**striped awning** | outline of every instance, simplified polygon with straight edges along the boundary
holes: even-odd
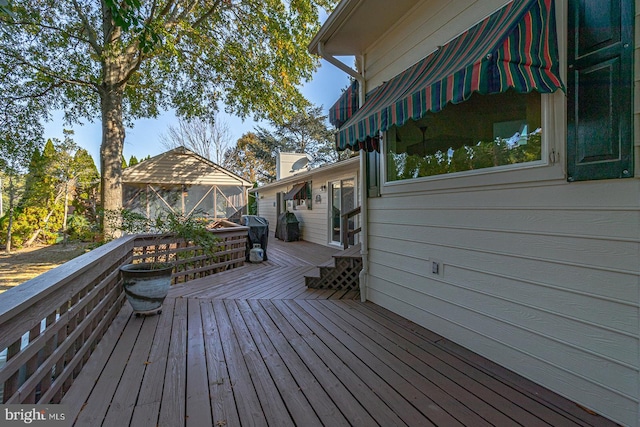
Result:
[[[354,80],[352,84],[347,88],[336,102],[329,110],[329,120],[332,125],[339,128],[343,124],[357,111],[359,106],[358,93],[359,84],[357,80]]]
[[[535,90],[541,93],[551,93],[564,87],[559,76],[559,64],[554,6],[552,0],[515,0],[408,69],[368,94],[366,102],[339,131],[336,138],[336,145],[339,150],[355,147],[393,126],[401,126],[411,119],[418,120],[428,112],[437,112],[443,109],[447,103],[460,103],[469,99],[473,93],[492,94],[504,92],[511,88],[519,92],[525,93]]]

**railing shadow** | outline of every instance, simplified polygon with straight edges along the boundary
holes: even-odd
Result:
[[[217,251],[212,255],[204,254],[202,249],[188,242],[168,237],[159,242],[157,236],[145,235],[126,236],[110,242],[3,293],[0,298],[0,402],[7,404],[30,403],[58,403],[71,386],[125,301],[119,269],[123,264],[151,258],[165,258],[174,261],[173,283],[181,283],[243,265],[245,260],[247,228],[233,224],[224,224],[228,227],[212,230],[219,239]]]

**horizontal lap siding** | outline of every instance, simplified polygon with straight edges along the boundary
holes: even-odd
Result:
[[[460,189],[447,193],[413,192],[370,200],[369,221],[370,276],[368,298],[409,318],[460,344],[617,421],[636,426],[638,402],[638,347],[640,260],[640,182],[636,180],[613,180],[572,184],[561,182],[541,186],[498,189],[482,188],[471,191]],[[431,258],[442,263],[443,275],[431,274]]]
[[[329,242],[329,216],[328,211],[330,191],[329,182],[358,177],[358,169],[351,164],[350,170],[340,170],[318,171],[314,176],[301,178],[301,182],[306,179],[312,181],[312,198],[306,203],[311,203],[312,208],[308,210],[307,206],[299,206],[292,210],[299,222],[302,240],[326,246]],[[266,217],[269,221],[271,231],[275,231],[277,218],[274,203],[276,199],[276,191],[285,193],[293,187],[292,183],[283,183],[282,185],[259,191],[258,210],[260,216]],[[321,189],[322,185],[327,186],[326,191]],[[360,195],[356,204],[359,205]],[[320,201],[315,201],[319,195]]]
[[[312,178],[312,209],[310,210],[304,207],[294,211],[300,222],[302,236],[303,240],[318,244],[325,245],[329,244],[329,215],[328,211],[329,207],[330,187],[329,183],[335,181],[351,178],[357,178],[358,173],[357,170],[328,173],[319,173]],[[326,185],[328,190],[324,191],[320,189],[321,185]],[[319,194],[321,201],[317,204],[315,200]],[[359,204],[360,196],[358,196],[357,206]]]
[[[276,209],[277,211],[276,202],[276,190],[260,190],[258,193],[258,208],[257,213],[258,215],[267,219],[269,223],[269,229],[272,234],[275,230],[277,220]]]
[[[399,74],[409,66],[417,63],[440,46],[445,44],[509,2],[508,0],[431,0],[420,2],[408,15],[405,19],[401,20],[392,28],[391,33],[377,43],[367,49],[366,59],[367,91],[377,87],[392,76]],[[423,20],[417,21],[415,16],[427,17]]]

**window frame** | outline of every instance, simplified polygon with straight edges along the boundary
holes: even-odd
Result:
[[[558,90],[552,94],[541,94],[541,123],[543,131],[541,145],[541,159],[537,161],[475,170],[423,177],[407,180],[387,181],[387,173],[386,154],[386,133],[380,134],[380,185],[379,190],[381,196],[420,191],[438,191],[489,186],[519,186],[531,183],[539,184],[543,182],[560,180],[566,182],[567,124],[567,104],[565,92]],[[555,3],[558,40],[558,52],[560,60],[560,77],[566,82],[567,64],[568,0],[557,0]]]

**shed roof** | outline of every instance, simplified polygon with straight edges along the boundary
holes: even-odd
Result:
[[[253,186],[250,182],[219,165],[183,147],[178,147],[139,163],[123,170],[122,184],[178,184],[201,185],[235,185],[249,188]]]

